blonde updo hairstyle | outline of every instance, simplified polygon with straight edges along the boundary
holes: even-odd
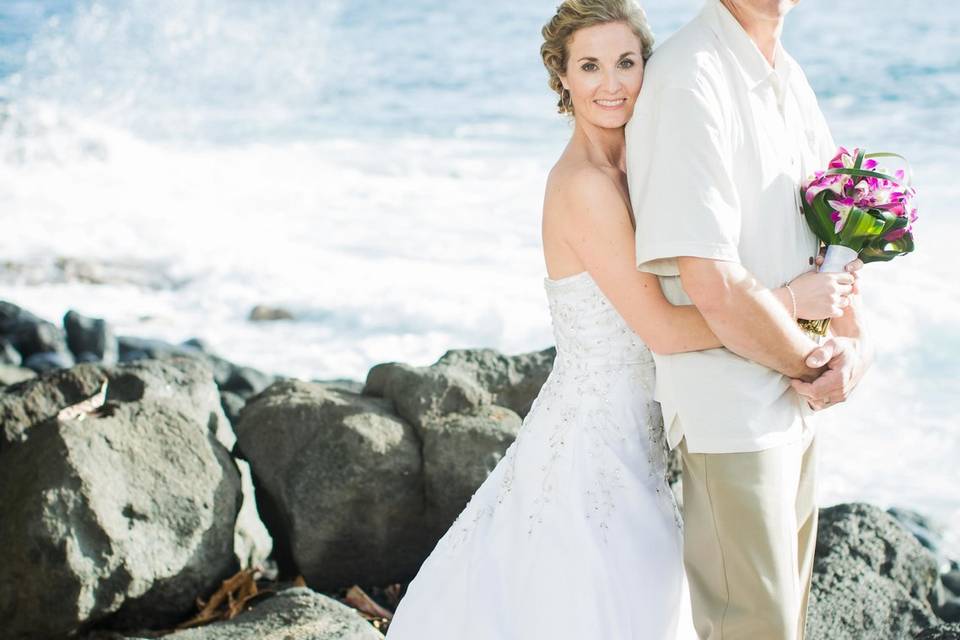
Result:
[[[622,22],[629,26],[640,41],[642,58],[645,62],[652,53],[654,38],[643,10],[632,0],[565,0],[557,9],[556,13],[542,29],[543,43],[541,47],[541,57],[549,75],[548,84],[559,95],[558,108],[559,113],[573,114],[573,106],[568,91],[563,87],[560,77],[565,74],[569,56],[568,47],[575,32],[581,29],[605,23]]]

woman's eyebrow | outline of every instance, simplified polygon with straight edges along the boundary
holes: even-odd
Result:
[[[582,57],[577,61],[599,62],[598,58],[590,56]],[[628,51],[621,54],[618,59],[622,59],[630,55],[638,55],[633,51]]]

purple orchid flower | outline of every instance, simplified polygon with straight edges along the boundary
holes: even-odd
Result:
[[[835,199],[830,201],[829,205],[834,211],[831,217],[835,225],[835,232],[840,233],[851,211],[855,205],[854,199],[849,197]]]

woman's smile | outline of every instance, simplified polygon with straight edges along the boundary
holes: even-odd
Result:
[[[628,102],[626,97],[621,98],[613,99],[594,99],[593,102],[603,109],[608,110],[616,110],[622,108]]]

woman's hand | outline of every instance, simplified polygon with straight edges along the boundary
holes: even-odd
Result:
[[[797,317],[804,319],[819,319],[840,317],[849,305],[851,296],[858,293],[857,284],[858,272],[864,265],[858,258],[847,265],[842,273],[821,273],[814,271],[804,273],[789,283],[795,297]],[[822,258],[817,258],[818,265],[822,262]]]
[[[859,286],[860,271],[863,267],[865,263],[859,258],[852,261],[845,266],[845,271],[854,275],[853,294],[856,295],[860,293]],[[815,263],[818,269],[824,262],[824,257],[826,249],[825,246],[817,257]]]

